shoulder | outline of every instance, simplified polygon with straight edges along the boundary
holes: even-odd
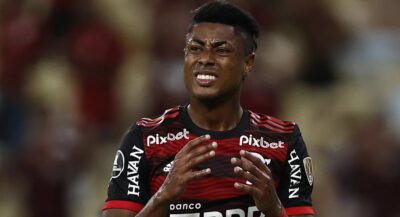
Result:
[[[250,123],[259,128],[263,128],[263,129],[277,133],[290,134],[295,134],[299,132],[299,129],[296,123],[292,121],[285,121],[272,116],[260,113],[257,113],[250,110],[248,110],[249,114]]]
[[[175,121],[180,112],[181,105],[176,107],[165,110],[162,114],[149,118],[145,117],[140,119],[132,124],[125,132],[122,138],[122,147],[125,147],[126,150],[130,150],[132,144],[141,144],[145,136],[154,132],[160,132],[171,127],[170,123]]]
[[[176,119],[181,112],[181,106],[177,106],[172,108],[167,109],[161,114],[151,117],[145,117],[138,120],[135,124],[136,127],[145,128],[149,129],[147,128],[153,129],[166,123],[167,123],[172,120]]]

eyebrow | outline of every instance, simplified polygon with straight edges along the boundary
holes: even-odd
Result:
[[[215,40],[215,41],[211,43],[211,47],[216,47],[226,44],[231,44],[227,41],[221,40]],[[190,42],[194,42],[198,43],[203,46],[206,45],[206,42],[199,39],[194,38],[188,41],[190,44]]]

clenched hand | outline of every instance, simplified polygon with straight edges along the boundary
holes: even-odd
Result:
[[[190,141],[176,154],[173,165],[169,173],[159,191],[163,192],[164,200],[171,202],[180,196],[184,191],[188,183],[192,180],[200,178],[205,176],[211,173],[211,169],[207,168],[202,170],[194,170],[193,168],[202,162],[215,156],[215,150],[217,147],[217,142],[210,142],[210,135],[205,135],[194,139]]]
[[[231,164],[234,165],[234,172],[240,177],[248,181],[246,184],[235,182],[234,187],[252,196],[252,197],[255,202],[255,204],[260,211],[265,214],[272,217],[279,217],[282,213],[282,205],[278,197],[275,189],[271,171],[269,169],[261,160],[247,151],[241,150],[240,153],[240,159],[236,158],[231,158]]]

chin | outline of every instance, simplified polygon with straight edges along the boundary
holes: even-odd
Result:
[[[227,96],[218,92],[195,92],[191,94],[193,99],[197,100],[205,104],[207,104],[211,106],[213,105],[217,105],[225,101]]]
[[[217,94],[207,93],[194,93],[192,94],[193,98],[197,99],[206,100],[208,99],[211,100],[219,97],[218,96]]]

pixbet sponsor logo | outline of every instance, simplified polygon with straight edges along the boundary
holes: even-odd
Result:
[[[160,144],[164,144],[168,142],[169,141],[174,141],[182,139],[189,139],[189,132],[185,127],[182,131],[175,134],[171,133],[169,133],[165,136],[159,135],[160,134],[153,135],[149,135],[147,138],[147,146],[149,146],[153,144],[159,145]]]
[[[285,143],[281,141],[275,142],[271,142],[265,141],[263,137],[257,138],[255,138],[251,133],[249,136],[243,135],[240,138],[239,146],[246,145],[248,145],[256,147],[267,148],[273,149],[284,148],[284,145]]]

